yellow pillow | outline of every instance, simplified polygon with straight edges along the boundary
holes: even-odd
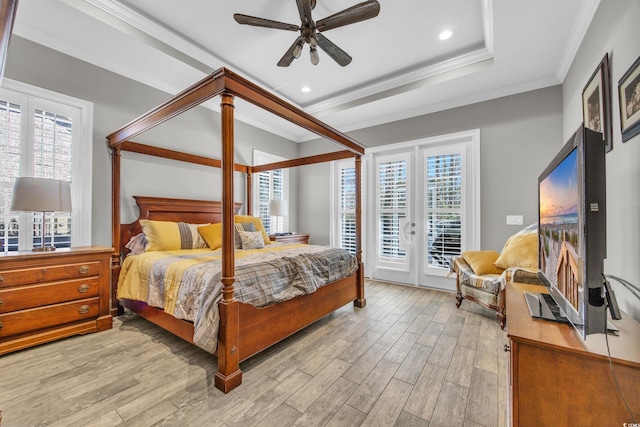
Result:
[[[210,249],[214,250],[220,248],[222,245],[222,223],[213,223],[205,226],[198,227],[198,232],[206,242]]]
[[[477,275],[492,274],[501,274],[504,270],[495,266],[494,263],[498,258],[500,254],[493,250],[485,250],[481,251],[467,251],[462,253],[462,256],[465,261]]]
[[[197,230],[198,225],[181,222],[161,221],[141,219],[140,222],[144,235],[148,242],[145,251],[162,251],[186,249],[206,248],[206,243],[200,236]]]
[[[246,215],[234,215],[234,223],[241,223],[250,222],[254,224],[256,231],[261,231],[264,241],[265,245],[271,244],[269,237],[266,232],[263,224],[260,218],[252,216]]]
[[[537,232],[528,232],[526,233],[519,233],[512,236],[508,239],[499,257],[495,262],[495,266],[500,268],[507,269],[512,267],[516,267],[536,269],[538,266],[538,236]]]

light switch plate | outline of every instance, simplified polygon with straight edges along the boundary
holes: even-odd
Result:
[[[509,225],[523,225],[523,216],[521,215],[507,215],[506,218],[506,224]]]

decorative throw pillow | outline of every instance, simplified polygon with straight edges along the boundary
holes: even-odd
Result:
[[[495,266],[494,263],[498,258],[500,254],[493,250],[485,250],[481,251],[467,251],[462,253],[462,256],[465,261],[477,275],[492,274],[501,274],[504,270]]]
[[[144,252],[148,242],[144,234],[145,233],[140,233],[135,236],[131,238],[125,247],[130,250],[128,255],[132,254],[135,255],[140,254]]]
[[[207,244],[198,232],[198,227],[206,224],[190,224],[182,222],[159,221],[143,219],[139,221],[142,227],[143,232],[148,242],[145,251],[158,251],[187,249],[206,248]]]
[[[260,218],[247,215],[234,215],[234,223],[244,223],[251,222],[255,227],[255,231],[260,231],[262,234],[265,246],[271,243],[269,237],[266,232],[263,224]]]
[[[248,222],[244,223],[236,223],[234,224],[235,228],[235,248],[238,249],[242,249],[242,241],[239,234],[240,231],[255,232],[257,231],[253,223],[251,222]]]
[[[198,227],[198,231],[200,235],[206,242],[210,249],[214,250],[220,248],[222,245],[222,223],[213,223],[205,226]]]
[[[534,269],[538,267],[538,236],[537,232],[526,232],[515,234],[508,239],[499,257],[495,262],[496,267],[504,269],[515,267],[527,268]]]
[[[258,231],[253,232],[243,231],[237,231],[240,236],[242,244],[242,250],[253,249],[257,249],[264,248],[265,246],[263,238],[262,233]]]

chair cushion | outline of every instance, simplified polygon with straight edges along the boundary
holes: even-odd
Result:
[[[477,275],[474,271],[464,259],[463,257],[456,257],[452,265],[452,271],[459,276],[460,284],[466,286],[483,289],[485,291],[495,295],[499,292],[502,282],[502,274],[493,274]]]

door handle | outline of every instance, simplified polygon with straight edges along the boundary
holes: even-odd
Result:
[[[411,235],[411,236],[416,234],[415,230],[407,231],[409,227],[415,227],[415,222],[411,222],[407,218],[403,219],[400,219],[399,225],[400,227],[400,239],[401,237],[400,245],[401,249],[406,250],[408,245],[412,244],[411,243],[410,239],[407,238],[407,234]]]

